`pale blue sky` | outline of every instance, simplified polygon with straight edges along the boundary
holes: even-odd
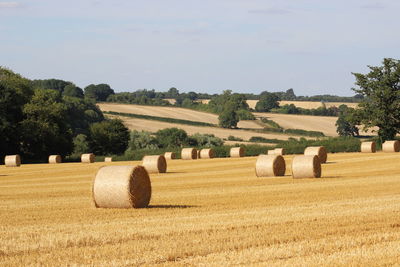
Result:
[[[57,78],[72,81],[82,87],[92,83],[108,83],[117,91],[128,91],[144,88],[164,91],[173,86],[183,91],[218,93],[226,89],[241,92],[279,91],[293,88],[297,95],[331,94],[352,95],[354,79],[350,72],[367,72],[367,65],[379,65],[384,57],[400,58],[400,0],[371,1],[367,0],[339,0],[333,1],[311,0],[145,0],[91,0],[85,1],[29,0],[5,1],[0,0],[0,65],[8,67],[31,79]]]

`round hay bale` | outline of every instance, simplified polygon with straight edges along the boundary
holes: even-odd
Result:
[[[112,162],[113,161],[112,157],[105,157],[104,160],[104,162]]]
[[[208,149],[202,149],[200,152],[200,158],[205,159],[210,159],[215,157],[215,153],[214,149],[210,148]]]
[[[142,166],[103,166],[98,170],[93,182],[92,191],[93,200],[97,208],[143,208],[148,206],[151,196],[151,183],[147,170]]]
[[[255,169],[257,178],[258,177],[283,176],[285,175],[286,167],[285,161],[283,157],[280,155],[259,155],[257,159]]]
[[[275,150],[267,150],[267,155],[274,155],[275,154]]]
[[[16,154],[17,155],[6,155],[5,158],[4,162],[6,167],[19,167],[21,164],[21,160],[20,155]]]
[[[84,163],[93,163],[95,160],[95,155],[93,153],[89,153],[87,154],[82,154],[81,157],[81,162]]]
[[[373,142],[362,142],[361,145],[361,152],[364,153],[375,153],[376,151],[376,143],[372,141]]]
[[[303,155],[299,156],[295,156],[292,161],[292,174],[293,178],[317,178],[321,177],[321,165],[319,157],[316,155]]]
[[[183,148],[181,152],[181,159],[188,160],[198,159],[197,158],[197,150],[193,148]]]
[[[165,152],[164,156],[167,160],[171,160],[176,159],[176,154],[173,152]]]
[[[239,147],[234,147],[230,149],[230,157],[234,158],[239,157],[243,157],[245,152],[244,149],[245,148]]]
[[[275,148],[274,150],[274,154],[277,155],[285,155],[286,154],[286,150],[283,148]]]
[[[143,165],[149,173],[165,173],[167,170],[167,163],[165,157],[162,155],[153,155],[149,156],[144,156],[143,159]]]
[[[48,160],[49,162],[49,164],[58,164],[62,162],[62,159],[60,155],[50,155]]]
[[[400,150],[400,141],[396,140],[392,140],[390,141],[386,141],[382,144],[382,148],[383,152],[399,152]]]
[[[320,163],[326,163],[327,159],[327,154],[326,149],[322,146],[316,146],[314,147],[307,147],[304,152],[304,155],[309,155],[307,156],[316,155],[319,157]]]

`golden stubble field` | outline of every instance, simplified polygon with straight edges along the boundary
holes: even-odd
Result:
[[[348,153],[344,154],[329,154],[328,164],[323,165],[323,178],[294,180],[289,176],[277,178],[257,178],[254,173],[255,157],[186,161],[178,160],[170,161],[167,174],[151,175],[153,195],[149,208],[136,210],[130,209],[95,209],[91,199],[91,182],[98,168],[106,163],[85,164],[73,163],[57,165],[23,165],[19,168],[0,167],[0,266],[137,266],[221,266],[232,265],[279,266],[385,266],[398,264],[400,260],[400,153],[384,153],[370,154]],[[113,162],[105,165],[137,164],[139,162]],[[292,156],[285,156],[289,175]]]

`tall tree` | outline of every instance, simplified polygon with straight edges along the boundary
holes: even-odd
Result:
[[[129,131],[122,122],[121,120],[117,119],[111,119],[96,123],[95,123],[90,126],[90,145],[93,152],[99,154],[103,155],[112,154],[121,154],[127,149],[129,140]]]
[[[106,101],[108,96],[112,95],[114,94],[114,90],[107,84],[100,84],[96,85],[92,84],[84,88],[85,97],[88,98],[94,99],[97,101]]]
[[[279,98],[276,94],[267,92],[263,92],[261,95],[260,99],[257,103],[255,107],[255,110],[259,112],[268,112],[272,109],[275,108],[279,108]]]
[[[378,127],[378,135],[382,141],[393,139],[400,130],[400,61],[389,58],[385,58],[382,63],[382,66],[369,66],[370,72],[366,74],[353,73],[356,79],[355,84],[359,87],[352,89],[358,94],[362,95],[363,99],[359,105],[359,114],[361,121],[365,129],[369,129],[373,127]]]

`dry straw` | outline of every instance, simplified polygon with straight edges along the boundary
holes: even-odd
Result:
[[[167,160],[171,160],[176,159],[176,154],[173,152],[165,152],[164,156]]]
[[[376,151],[376,143],[372,141],[373,142],[362,142],[361,145],[361,152],[364,153],[375,153]]]
[[[81,157],[81,162],[84,163],[93,163],[95,160],[95,155],[93,153],[89,153],[87,154],[82,154]]]
[[[243,157],[245,152],[244,149],[245,148],[239,147],[234,147],[230,149],[230,157],[234,158],[239,157]]]
[[[149,156],[144,156],[143,161],[143,165],[149,173],[165,173],[167,170],[167,163],[165,157],[162,155],[153,155]]]
[[[267,155],[275,155],[275,150],[267,150]]]
[[[4,160],[6,168],[7,167],[19,167],[21,164],[21,160],[20,155],[16,154],[18,155],[9,155],[5,156],[5,160]]]
[[[316,155],[319,157],[320,163],[326,163],[327,159],[327,154],[326,149],[322,146],[317,146],[313,147],[307,147],[304,152],[304,155],[313,156],[311,155]]]
[[[62,162],[62,159],[60,155],[50,155],[48,160],[50,164],[58,164]]]
[[[185,160],[190,160],[197,159],[197,150],[193,148],[183,148],[181,152],[181,158]]]
[[[104,160],[104,162],[112,162],[112,160],[113,162],[112,157],[105,157]]]
[[[103,166],[98,171],[93,182],[92,190],[92,194],[95,205],[98,208],[143,208],[148,206],[151,196],[151,182],[148,174],[146,170],[143,166]]]
[[[214,149],[210,148],[206,149],[202,149],[200,152],[200,158],[205,159],[210,159],[215,157],[215,153]]]
[[[386,141],[382,144],[382,148],[383,152],[399,152],[400,150],[400,141],[396,140],[391,140],[393,141]]]
[[[295,156],[292,161],[292,174],[293,178],[317,178],[321,177],[321,164],[318,156],[316,155],[303,155],[299,156]]]
[[[259,155],[256,164],[255,169],[257,178],[258,177],[262,177],[281,176],[285,176],[286,166],[284,158],[280,155]]]
[[[285,155],[286,154],[286,150],[283,148],[275,148],[274,150],[274,154],[277,155]]]

